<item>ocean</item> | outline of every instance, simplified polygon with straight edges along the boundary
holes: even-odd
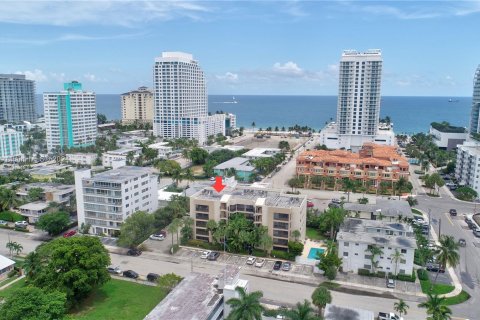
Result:
[[[292,126],[296,124],[309,126],[318,130],[322,128],[331,118],[336,119],[337,96],[269,96],[247,95],[232,96],[228,95],[209,95],[209,112],[225,111],[237,114],[237,126],[251,127],[253,121],[257,128]],[[472,97],[411,97],[383,96],[381,104],[381,117],[389,116],[394,124],[395,133],[406,133],[427,132],[431,122],[447,121],[452,125],[468,127]],[[120,95],[114,94],[97,94],[97,112],[105,114],[109,120],[121,119],[120,100]],[[43,114],[43,107],[41,95],[37,95],[37,110],[39,114]],[[235,99],[236,103],[230,103]]]

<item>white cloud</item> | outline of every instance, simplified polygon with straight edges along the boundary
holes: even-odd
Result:
[[[144,23],[153,20],[160,20],[165,21],[180,17],[185,17],[197,20],[202,18],[199,15],[210,11],[211,9],[198,2],[188,1],[133,1],[129,0],[121,1],[109,0],[93,1],[13,1],[0,1],[0,22],[23,24],[34,24],[64,26],[92,24],[109,25],[118,25],[134,27],[140,23]]]
[[[87,81],[94,82],[98,82],[103,81],[105,80],[98,78],[95,74],[89,73],[87,73],[83,75],[84,79],[86,79]]]
[[[223,75],[216,75],[216,78],[220,80],[224,80],[230,82],[234,82],[238,81],[239,76],[238,75],[238,74],[230,72],[227,72]]]
[[[62,83],[66,81],[66,77],[65,73],[52,73],[52,72],[49,74],[51,79],[57,82],[62,82]]]
[[[27,79],[36,81],[37,82],[43,82],[48,80],[48,78],[41,69],[35,69],[32,71],[28,71],[30,70],[24,71],[18,71],[14,73],[17,74],[23,74],[25,75]]]
[[[295,76],[304,76],[304,72],[295,62],[289,61],[283,64],[282,64],[278,62],[273,65],[273,71],[281,74]]]
[[[145,33],[129,33],[127,34],[120,34],[101,36],[94,36],[78,34],[66,34],[43,39],[39,38],[30,39],[22,38],[16,38],[0,37],[0,43],[13,44],[39,45],[44,45],[53,43],[57,42],[78,41],[95,41],[102,40],[123,39],[134,38],[145,35]]]

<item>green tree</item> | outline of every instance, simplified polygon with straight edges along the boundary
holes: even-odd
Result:
[[[107,119],[106,115],[98,113],[97,114],[97,123],[99,124],[103,124],[107,123]]]
[[[181,168],[180,164],[173,160],[163,160],[158,162],[156,166],[159,171],[164,174],[168,176],[172,176],[175,172],[181,172]]]
[[[193,164],[198,165],[205,164],[206,161],[209,155],[207,151],[204,149],[196,147],[191,150],[189,154],[189,157],[193,163]]]
[[[263,249],[264,251],[268,251],[272,248],[273,244],[273,240],[272,237],[270,237],[268,233],[263,233],[260,238],[259,240],[259,244]]]
[[[293,256],[298,256],[302,254],[304,247],[303,243],[295,241],[288,241],[288,252]]]
[[[64,317],[66,301],[66,294],[58,291],[46,292],[38,287],[28,286],[17,290],[16,290],[14,294],[7,297],[0,310],[2,320],[17,320],[21,319],[28,320],[54,320],[63,319]]]
[[[85,237],[58,238],[38,246],[36,250],[28,255],[27,259],[38,262],[35,268],[35,272],[28,272],[26,277],[29,283],[46,291],[57,290],[66,294],[67,298],[67,307],[77,303],[89,295],[92,291],[106,283],[110,278],[106,268],[110,263],[110,258],[108,252],[98,238],[94,237]],[[30,257],[36,254],[37,258]]]
[[[193,229],[194,221],[193,219],[189,217],[185,217],[183,221],[183,225],[180,232],[181,234],[181,243],[185,243],[193,237]]]
[[[436,258],[438,262],[445,270],[448,265],[454,268],[459,264],[460,259],[459,250],[458,252],[459,247],[458,243],[453,236],[445,235],[441,235],[439,241],[439,245],[435,251],[436,255]],[[434,283],[436,283],[438,275],[440,271],[440,267],[435,277]]]
[[[206,227],[209,232],[211,237],[212,237],[213,233],[216,229],[218,226],[217,222],[215,220],[211,219],[207,221],[206,226]]]
[[[311,297],[312,301],[312,302],[319,310],[319,314],[322,315],[323,313],[323,309],[325,308],[326,304],[331,303],[332,299],[330,292],[326,287],[320,286],[314,290]]]
[[[408,196],[407,199],[408,204],[409,202],[410,207],[412,207],[416,205],[418,205],[418,200],[415,198],[411,196]]]
[[[394,253],[391,256],[391,260],[395,265],[395,270],[394,275],[397,276],[397,271],[399,262],[404,259],[404,255],[396,248]]]
[[[333,207],[327,209],[319,218],[321,228],[323,231],[330,230],[330,238],[335,240],[336,231],[340,226],[343,222],[346,216],[346,211],[342,208],[337,208]]]
[[[450,309],[444,304],[444,300],[447,299],[436,294],[427,293],[427,301],[419,304],[419,307],[427,308],[427,313],[429,316],[426,320],[447,320],[451,319],[451,315],[452,313]]]
[[[304,302],[302,303],[298,302],[294,308],[289,310],[284,311],[283,314],[288,320],[319,320],[322,318],[317,317],[314,312],[313,308],[308,300],[304,300]]]
[[[231,311],[226,320],[262,320],[262,313],[264,310],[263,306],[260,304],[260,300],[263,296],[263,293],[260,291],[256,291],[248,293],[241,287],[237,287],[235,288],[240,298],[233,298],[229,299],[226,303],[231,307]]]
[[[36,225],[38,228],[45,231],[51,236],[57,235],[67,228],[70,223],[70,216],[67,212],[61,211],[56,212],[52,212],[44,214],[45,215],[40,216]]]
[[[293,238],[294,236],[295,241],[298,241],[298,239],[301,235],[300,231],[298,230],[294,230],[292,233]]]
[[[338,268],[342,265],[342,260],[338,256],[338,251],[335,243],[330,239],[327,243],[327,249],[322,254],[318,254],[318,259],[320,259],[318,266],[320,270],[324,271],[325,276],[330,280],[334,280],[336,276]]]
[[[14,190],[8,188],[2,187],[0,187],[0,205],[1,211],[5,211],[10,209],[19,205],[19,201]]]
[[[300,178],[295,177],[289,180],[288,181],[288,186],[292,188],[292,192],[293,192],[295,188],[299,188],[302,187],[302,183],[300,179]]]
[[[279,143],[278,148],[283,150],[286,151],[290,150],[290,146],[288,142],[289,141],[281,140]]]
[[[355,185],[353,181],[347,178],[346,178],[342,180],[342,184],[344,189],[347,193],[347,202],[351,202],[349,200],[350,192],[353,192],[355,189]]]
[[[155,218],[152,214],[143,211],[139,211],[130,215],[124,222],[121,226],[120,231],[120,235],[118,239],[118,244],[122,246],[131,247],[137,246],[147,239],[155,230],[154,224]]]
[[[33,202],[41,199],[43,195],[44,191],[44,189],[39,187],[33,187],[35,188],[31,188],[28,190],[28,194],[27,197],[30,202]]]
[[[407,311],[409,308],[408,304],[402,299],[398,300],[400,301],[394,303],[394,310],[399,313],[400,318],[403,315],[407,315]]]
[[[476,197],[477,199],[478,195],[476,191],[469,187],[463,186],[465,187],[461,187],[456,190],[457,196],[458,199],[468,201],[473,201]]]
[[[168,273],[170,274],[165,274],[160,277],[157,282],[159,287],[165,289],[168,293],[172,291],[178,284],[182,279],[183,278],[173,273]]]

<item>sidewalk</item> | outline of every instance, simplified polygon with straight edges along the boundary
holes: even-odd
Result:
[[[21,276],[5,285],[1,287],[0,286],[0,291],[3,290],[13,284],[21,280],[21,279],[25,278],[25,275],[21,275]]]

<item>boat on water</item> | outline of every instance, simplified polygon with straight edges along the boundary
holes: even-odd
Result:
[[[238,102],[235,98],[234,96],[233,96],[231,101],[215,102],[213,103],[228,104],[237,104]]]
[[[449,102],[460,102],[458,101],[460,100],[456,99],[455,100],[450,98],[448,101]]]

